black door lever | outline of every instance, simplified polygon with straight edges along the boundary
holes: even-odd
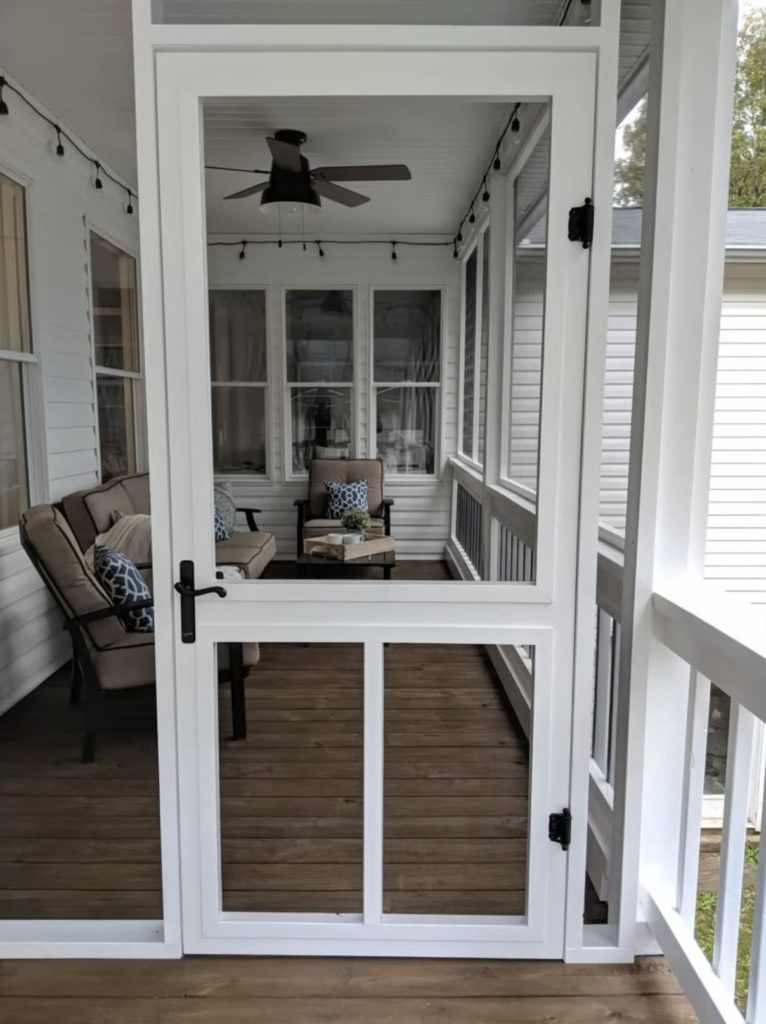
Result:
[[[227,590],[220,586],[213,586],[195,589],[194,582],[194,563],[190,560],[182,560],[179,566],[179,581],[174,584],[174,588],[181,597],[181,638],[183,643],[194,643],[196,639],[195,599],[199,596],[214,593],[223,598],[227,596]]]

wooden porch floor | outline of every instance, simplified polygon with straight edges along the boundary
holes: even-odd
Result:
[[[226,1024],[576,1024],[604,1024],[618,1020],[639,1024],[690,1024],[696,1020],[671,971],[662,959],[641,959],[636,966],[567,966],[553,962],[421,960],[189,958],[170,962],[81,961],[47,962],[42,970],[39,961],[10,961],[0,964],[0,1018],[7,1024]]]

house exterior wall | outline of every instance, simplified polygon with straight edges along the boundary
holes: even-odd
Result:
[[[30,502],[55,501],[68,492],[97,483],[99,478],[89,297],[88,236],[90,228],[134,254],[138,248],[138,218],[125,216],[119,191],[108,183],[100,193],[91,186],[88,165],[65,143],[68,153],[61,159],[54,152],[55,133],[19,100],[7,97],[14,116],[4,118],[0,138],[0,171],[26,186],[27,221],[33,348],[38,360],[32,389],[40,398],[26,409],[28,435],[39,440],[30,452]],[[0,714],[67,660],[70,647],[51,602],[19,544],[16,529],[0,532]]]
[[[296,513],[294,499],[306,496],[306,480],[291,479],[285,460],[286,398],[282,317],[283,289],[346,288],[355,290],[355,382],[357,398],[357,450],[359,457],[375,456],[375,437],[369,431],[370,414],[371,296],[372,288],[444,288],[442,339],[442,382],[440,400],[441,441],[437,453],[437,474],[434,478],[387,475],[386,494],[394,499],[393,521],[399,555],[410,558],[441,558],[449,532],[450,486],[447,459],[456,452],[460,300],[460,268],[449,247],[416,248],[399,245],[397,262],[392,261],[388,247],[356,245],[345,247],[327,243],[323,260],[312,245],[305,254],[300,246],[252,246],[241,261],[236,247],[210,247],[208,255],[209,288],[266,288],[269,372],[269,480],[242,474],[217,477],[230,481],[237,504],[260,507],[259,527],[275,534],[279,558],[295,558]]]

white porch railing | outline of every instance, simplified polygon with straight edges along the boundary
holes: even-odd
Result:
[[[669,958],[702,1021],[731,1024],[745,1021],[734,1002],[747,827],[753,822],[753,764],[758,768],[757,791],[763,797],[763,737],[766,720],[766,645],[757,648],[752,638],[759,635],[747,621],[749,608],[737,617],[726,617],[726,598],[720,595],[705,600],[701,591],[683,597],[655,594],[653,605],[655,639],[689,666],[684,721],[679,721],[678,739],[683,745],[683,770],[678,778],[668,777],[668,786],[678,786],[674,804],[679,807],[677,862],[658,875],[653,866],[642,879],[643,913],[658,943]],[[620,672],[623,557],[618,537],[605,528],[600,539],[597,580],[597,639],[595,651],[587,861],[588,874],[602,900],[608,896],[612,848],[617,719],[621,702],[628,699]],[[448,555],[462,578],[525,581],[534,580],[534,515],[525,501],[498,488],[483,488],[478,472],[453,459],[453,532],[448,544]],[[709,962],[694,935],[701,836],[705,809],[704,792],[711,681],[731,699],[721,829],[721,859],[713,955]],[[523,728],[529,730],[535,668],[527,650],[498,648],[488,651]],[[766,855],[759,862],[747,1022],[766,1022]]]

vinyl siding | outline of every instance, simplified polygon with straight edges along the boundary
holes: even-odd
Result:
[[[306,496],[306,480],[289,478],[289,467],[285,465],[285,415],[286,399],[282,329],[283,288],[350,288],[354,290],[355,318],[356,450],[359,457],[375,457],[375,436],[369,431],[370,411],[371,288],[445,288],[442,346],[441,430],[436,453],[439,472],[434,478],[409,478],[386,474],[386,496],[394,498],[393,521],[399,556],[406,558],[441,558],[449,531],[450,489],[447,461],[456,451],[460,287],[459,266],[448,247],[421,249],[399,246],[396,264],[390,258],[390,251],[379,246],[344,248],[327,243],[325,258],[321,261],[314,250],[304,254],[299,246],[281,249],[252,247],[243,261],[237,258],[237,248],[212,248],[209,253],[208,275],[210,288],[266,287],[269,355],[270,480],[242,474],[217,478],[230,481],[238,504],[262,508],[258,526],[275,534],[279,559],[296,557],[296,520],[295,499]]]
[[[43,399],[26,410],[29,434],[40,438],[43,451],[32,453],[44,469],[32,475],[32,502],[60,499],[64,494],[98,482],[97,436],[93,389],[88,282],[88,233],[90,227],[135,253],[139,244],[136,219],[124,216],[120,194],[108,185],[100,195],[92,188],[86,164],[70,149],[63,159],[53,154],[49,129],[17,101],[12,116],[4,119],[0,140],[0,170],[26,185],[33,346],[38,359],[36,389]],[[21,549],[14,528],[0,534],[0,714],[62,664],[69,657],[69,647],[59,619],[37,575]]]

